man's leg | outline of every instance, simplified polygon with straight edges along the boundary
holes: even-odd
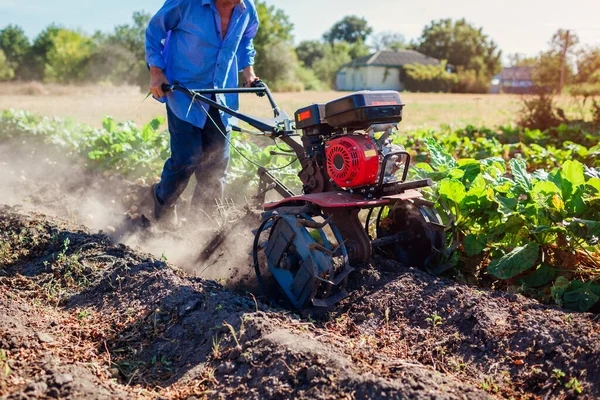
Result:
[[[215,199],[221,199],[223,195],[226,173],[230,155],[230,148],[229,144],[222,134],[225,133],[230,139],[230,132],[226,131],[222,123],[218,110],[211,108],[209,117],[205,127],[202,131],[202,135],[204,154],[195,172],[195,175],[197,183],[192,201],[192,210],[202,209],[209,214],[215,205]],[[213,119],[217,124],[213,124]]]
[[[203,154],[203,147],[201,131],[200,129],[176,117],[167,106],[168,122],[171,141],[171,158],[165,163],[160,182],[156,187],[156,194],[159,201],[165,209],[174,205],[186,187],[192,174],[194,173]]]

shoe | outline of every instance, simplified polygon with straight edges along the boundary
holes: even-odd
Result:
[[[176,227],[178,223],[177,217],[176,206],[174,205],[170,206],[166,206],[160,201],[158,197],[157,192],[158,183],[153,185],[152,185],[151,189],[154,206],[154,216],[155,220],[172,226],[172,227]]]

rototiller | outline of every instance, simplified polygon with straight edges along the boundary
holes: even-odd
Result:
[[[262,225],[255,231],[253,253],[254,265],[259,283],[267,294],[284,300],[292,307],[302,309],[310,306],[330,307],[348,295],[345,288],[349,276],[356,266],[369,261],[376,250],[406,265],[420,268],[435,274],[442,272],[453,247],[447,242],[450,220],[446,226],[434,208],[435,203],[425,200],[418,189],[433,185],[430,179],[406,182],[412,157],[404,148],[392,144],[390,136],[401,120],[404,106],[397,91],[361,91],[324,104],[315,104],[298,110],[295,114],[295,125],[277,105],[267,86],[258,80],[249,88],[194,90],[175,84],[163,87],[167,91],[179,91],[189,94],[192,100],[202,102],[231,115],[259,130],[261,135],[284,142],[289,148],[271,154],[297,157],[302,169],[298,175],[303,185],[303,194],[296,195],[273,176],[267,168],[259,166],[258,172],[260,179],[258,193],[255,197],[264,209]],[[238,112],[220,104],[209,96],[231,93],[254,93],[268,98],[274,113],[274,119],[255,118]],[[283,197],[281,201],[264,203],[266,193],[273,190]],[[235,126],[236,131],[253,133]],[[302,136],[295,130],[302,130]]]

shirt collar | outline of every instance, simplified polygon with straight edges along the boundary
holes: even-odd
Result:
[[[245,0],[241,0],[243,1],[236,7],[240,7],[241,10],[245,10],[246,8]],[[213,0],[202,0],[202,4],[205,5],[209,5],[215,1]]]

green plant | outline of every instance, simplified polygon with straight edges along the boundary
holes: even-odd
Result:
[[[492,377],[488,377],[484,379],[484,380],[480,385],[483,390],[493,393],[497,393],[499,392],[499,388],[497,384],[494,381]]]
[[[572,389],[575,393],[580,394],[581,394],[583,390],[582,389],[581,383],[579,382],[577,378],[574,377],[570,379],[568,383],[564,384],[567,389]]]
[[[443,321],[443,318],[440,316],[434,313],[431,317],[426,318],[426,321],[429,322],[433,329],[434,327],[434,330],[437,326],[442,325]]]
[[[552,377],[557,381],[560,382],[562,378],[564,378],[566,375],[562,370],[558,369],[553,369],[552,373]]]
[[[0,349],[0,373],[2,378],[6,378],[12,373],[11,369],[9,365],[9,360],[7,352],[3,349]]]
[[[212,337],[212,352],[213,358],[218,359],[220,356],[220,348],[222,340],[222,337],[216,335]]]

